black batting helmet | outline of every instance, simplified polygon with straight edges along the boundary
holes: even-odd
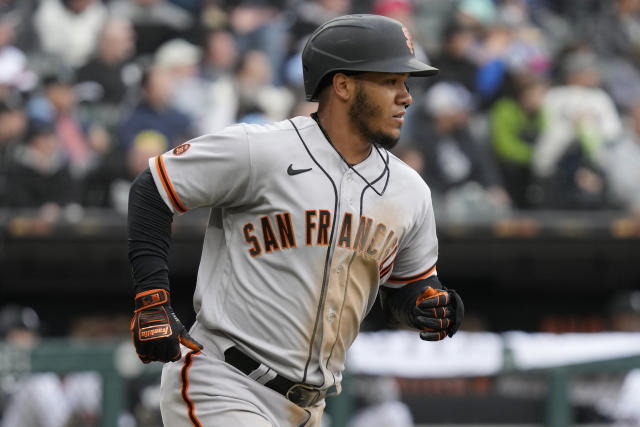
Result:
[[[408,73],[412,76],[434,76],[439,70],[416,59],[410,33],[400,22],[384,16],[365,14],[339,16],[327,22],[314,31],[307,41],[302,54],[304,82],[306,99],[310,101],[316,101],[322,80],[333,73],[340,71]]]

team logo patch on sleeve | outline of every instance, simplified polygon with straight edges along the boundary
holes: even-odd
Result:
[[[184,153],[189,149],[191,145],[188,143],[184,143],[178,146],[173,149],[172,153],[177,156],[181,155]]]

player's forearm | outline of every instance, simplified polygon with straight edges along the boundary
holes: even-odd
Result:
[[[157,288],[163,288],[169,290],[169,283],[167,262],[170,245],[171,227],[173,215],[159,195],[150,171],[147,169],[136,178],[132,185],[129,196],[128,221],[128,240],[129,250],[128,255],[131,263],[134,285],[136,292]]]

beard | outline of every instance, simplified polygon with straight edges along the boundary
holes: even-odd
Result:
[[[373,123],[381,117],[381,108],[377,105],[367,96],[360,83],[357,83],[355,97],[354,101],[349,110],[349,117],[362,137],[369,141],[373,144],[381,147],[387,150],[391,150],[397,143],[399,138],[394,137],[394,136],[372,128],[371,123]]]

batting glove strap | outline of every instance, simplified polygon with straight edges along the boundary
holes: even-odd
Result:
[[[135,312],[152,307],[165,304],[169,304],[170,300],[169,297],[169,293],[164,289],[154,289],[138,293],[135,297]]]

